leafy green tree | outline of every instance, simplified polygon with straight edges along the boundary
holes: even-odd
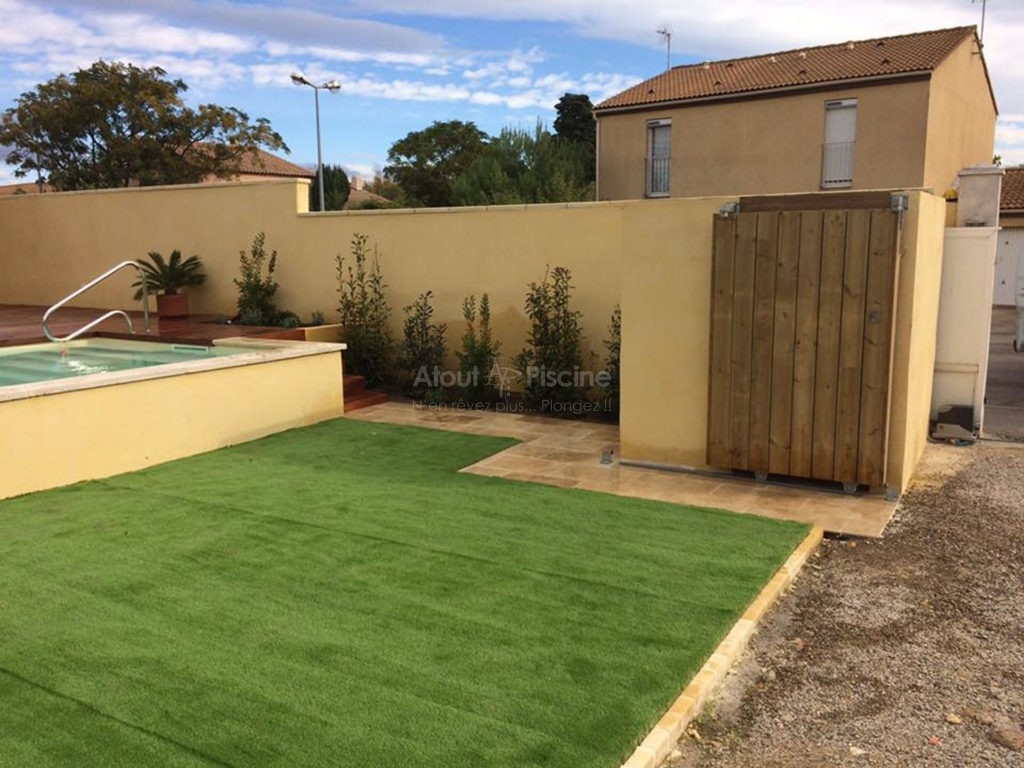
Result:
[[[580,201],[593,198],[593,189],[587,174],[591,159],[589,150],[580,145],[558,140],[538,122],[532,132],[516,128],[506,128],[487,145],[486,152],[464,171],[453,183],[454,202],[458,205],[489,205]]]
[[[378,169],[376,172],[373,180],[366,183],[364,189],[369,192],[383,197],[392,202],[397,206],[402,207],[405,202],[405,196],[404,192],[397,182],[384,176],[382,171]]]
[[[588,182],[596,180],[596,122],[593,115],[593,105],[588,95],[565,93],[555,105],[557,116],[554,122],[555,133],[558,139],[585,148],[589,155],[589,161],[586,178]]]
[[[209,176],[228,178],[238,173],[244,156],[253,154],[260,148],[288,151],[283,140],[263,117],[251,122],[247,114],[235,108],[204,104],[195,109],[185,106],[182,96],[188,88],[181,79],[168,80],[160,67],[142,68],[129,64],[99,61],[70,75],[62,74],[24,94],[0,117],[0,144],[12,148],[5,158],[19,176],[41,173],[56,190],[70,190],[197,182]]]
[[[324,180],[324,195],[325,211],[338,211],[343,209],[348,199],[351,189],[350,182],[347,172],[339,165],[324,165],[322,169]],[[314,179],[309,191],[309,211],[319,211],[319,173]]]
[[[596,144],[596,122],[593,116],[594,107],[588,95],[565,93],[555,105],[557,116],[554,122],[555,133],[558,138],[575,143],[586,144],[592,147]]]
[[[485,152],[488,136],[473,123],[454,120],[446,122],[435,121],[429,128],[412,132],[391,146],[388,157],[389,165],[384,168],[384,175],[399,186],[407,197],[407,203],[413,206],[440,207],[454,205],[453,185],[457,177]]]

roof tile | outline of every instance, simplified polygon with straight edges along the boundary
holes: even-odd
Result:
[[[793,86],[806,86],[864,78],[902,75],[933,70],[962,42],[975,34],[975,27],[969,26],[813,47],[743,58],[678,66],[628,89],[598,104],[596,110],[636,107],[723,95],[737,95]]]
[[[1006,168],[1002,183],[1001,192],[1000,209],[1006,211],[1024,210],[1024,166]]]

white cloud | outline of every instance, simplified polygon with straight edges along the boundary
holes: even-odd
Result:
[[[0,0],[0,67],[6,68],[8,90],[25,90],[54,75],[86,66],[99,58],[160,66],[189,83],[194,94],[216,98],[216,90],[249,85],[255,102],[264,88],[289,89],[289,73],[300,68],[314,81],[340,79],[347,94],[391,102],[464,104],[473,116],[494,108],[547,115],[564,91],[588,93],[595,103],[634,84],[639,78],[613,57],[602,58],[602,41],[633,43],[650,52],[649,74],[657,70],[663,40],[654,31],[664,24],[672,31],[673,60],[678,62],[762,53],[794,47],[980,22],[980,7],[965,0],[930,0],[925,13],[919,0],[775,0],[767,13],[763,0],[733,0],[729,3],[667,3],[657,0],[523,0],[352,0],[334,4],[276,0],[71,0]],[[1001,0],[988,4],[985,54],[1003,117],[997,131],[997,150],[1007,161],[1024,162],[1024,57],[1019,56],[1019,41],[1024,38],[1024,3]],[[486,22],[545,22],[556,26],[575,50],[591,41],[592,57],[583,67],[567,65],[562,51],[548,51],[534,41],[482,35],[469,45],[415,28],[423,17]]]

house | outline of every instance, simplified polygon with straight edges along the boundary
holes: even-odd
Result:
[[[225,183],[288,178],[307,179],[312,182],[315,178],[315,171],[290,162],[278,156],[262,150],[257,150],[255,154],[245,154],[239,159],[240,171],[236,176],[226,179],[215,176],[208,177],[201,183]],[[54,191],[48,184],[39,184],[35,182],[24,182],[14,184],[0,185],[0,195],[9,194],[19,195]]]
[[[975,27],[960,27],[674,67],[596,105],[598,200],[804,192],[823,190],[925,188],[943,195],[962,167],[992,161],[997,107]]]
[[[225,182],[266,180],[284,178],[301,178],[313,181],[316,176],[315,170],[311,170],[293,163],[278,156],[262,150],[257,150],[255,154],[247,153],[239,158],[239,172],[234,178],[224,179],[213,176],[206,179],[204,183],[221,183]]]
[[[1018,295],[1024,288],[1024,166],[1006,168],[1002,183],[1000,202],[1000,231],[997,244],[993,304],[1014,307]]]

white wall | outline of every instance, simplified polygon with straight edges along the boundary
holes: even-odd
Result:
[[[1024,276],[1024,229],[1010,229],[1004,228],[999,233],[995,264],[995,278],[993,300],[994,305],[1009,306],[1014,306],[1017,289],[1018,279]]]
[[[945,229],[942,277],[938,321],[935,375],[933,386],[931,415],[933,419],[945,405],[970,405],[974,407],[974,426],[980,429],[983,419],[984,394],[986,386],[995,264],[996,241],[1000,231],[995,227],[959,227]]]

